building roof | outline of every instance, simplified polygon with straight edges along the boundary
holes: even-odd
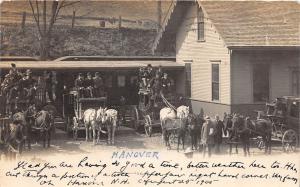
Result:
[[[154,60],[152,61],[62,61],[13,61],[17,68],[24,69],[53,69],[70,70],[74,69],[75,70],[79,69],[86,70],[93,70],[95,69],[100,70],[98,69],[105,70],[110,70],[115,69],[113,70],[126,69],[136,69],[140,67],[147,66],[147,64],[151,64],[153,67],[157,67],[161,65],[164,69],[164,67],[170,69],[182,69],[184,68],[184,64],[177,63],[173,61],[160,61]],[[13,62],[7,61],[5,61],[0,62],[0,69],[7,69],[11,68],[11,63]]]
[[[208,16],[208,19],[211,19],[213,23],[224,40],[227,46],[300,46],[300,3],[289,1],[234,1],[200,1],[200,2]]]
[[[279,46],[293,46],[300,47],[300,3],[289,1],[207,1],[202,1],[198,0],[199,4],[203,9],[206,14],[204,21],[210,19],[223,39],[227,47],[238,46],[242,47],[245,46],[253,46],[257,47],[272,46],[276,47]],[[167,38],[173,31],[178,29],[181,24],[176,24],[176,28],[169,29],[162,28],[157,38],[154,43],[152,50],[154,51],[158,49],[160,45],[159,43],[164,43],[164,38]],[[177,21],[176,15],[181,13],[180,11],[176,11],[176,9],[188,9],[188,6],[182,6],[182,4],[187,4],[191,5],[191,3],[182,1],[177,1],[181,3],[175,3],[173,14],[171,14],[168,23],[162,26],[168,28],[170,23],[172,23],[172,19]]]

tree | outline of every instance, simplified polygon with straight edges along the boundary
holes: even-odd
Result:
[[[52,38],[51,34],[52,36],[53,27],[55,23],[62,8],[78,3],[78,1],[67,1],[63,0],[59,1],[48,1],[44,0],[42,1],[36,0],[34,3],[32,0],[28,0],[37,28],[39,34],[40,50],[40,60],[46,60],[49,58],[50,42]],[[51,5],[49,6],[51,6],[50,14],[48,15],[47,10],[47,6]],[[47,21],[48,16],[51,18]]]

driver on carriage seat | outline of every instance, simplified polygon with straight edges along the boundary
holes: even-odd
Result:
[[[286,110],[286,106],[285,104],[282,100],[281,98],[276,98],[275,103],[275,109],[273,114],[274,116],[278,115],[282,117],[285,115],[287,108]]]
[[[96,72],[94,77],[93,78],[94,93],[95,97],[101,97],[105,95],[104,92],[104,84],[103,80],[100,76],[100,73],[98,72]]]
[[[19,82],[19,91],[22,92],[26,91],[28,93],[23,94],[22,96],[26,97],[31,95],[33,87],[35,82],[31,75],[31,71],[28,69],[27,68],[25,75]]]
[[[162,79],[162,91],[164,94],[168,94],[170,93],[171,81],[168,77],[168,74],[166,73],[164,73]]]
[[[93,86],[94,84],[91,73],[89,71],[87,74],[87,78],[85,79],[83,85],[84,83],[85,93],[86,97],[93,97]]]
[[[159,99],[159,95],[161,92],[161,86],[162,88],[161,82],[161,78],[159,74],[155,74],[157,75],[152,79],[151,80],[149,84],[149,85],[151,88],[152,94],[151,98],[154,102],[155,105],[158,97]]]
[[[82,73],[79,73],[77,78],[76,79],[74,84],[77,91],[78,91],[79,97],[83,97],[84,95],[84,79],[82,75]]]

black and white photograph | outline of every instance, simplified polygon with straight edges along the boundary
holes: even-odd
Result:
[[[202,186],[212,187],[227,186],[263,187],[267,186],[286,187],[299,187],[300,170],[300,1],[207,0],[4,0],[0,1],[0,187],[81,186]]]

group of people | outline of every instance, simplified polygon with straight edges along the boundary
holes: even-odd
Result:
[[[86,75],[86,77],[81,73],[79,73],[74,83],[76,91],[78,91],[79,95],[79,97],[89,98],[96,97],[101,97],[105,96],[105,88],[103,79],[100,77],[100,73],[98,72],[95,73],[93,78],[92,75],[89,71]]]
[[[203,124],[201,132],[201,143],[203,146],[203,156],[205,156],[206,152],[206,148],[207,150],[209,158],[210,157],[212,153],[213,148],[215,148],[215,152],[216,154],[220,154],[220,147],[222,143],[223,138],[223,134],[226,135],[227,133],[225,126],[222,120],[221,121],[218,115],[216,115],[214,119],[212,119],[208,116],[204,117],[205,121]]]
[[[37,88],[37,82],[33,79],[32,74],[30,69],[28,69],[24,72],[23,73],[21,72],[17,69],[15,64],[11,64],[11,69],[10,69],[8,74],[6,74],[2,83],[1,84],[1,95],[5,95],[8,102],[12,105],[16,105],[17,100],[20,99],[25,99],[29,101],[29,102],[33,102],[34,99],[36,94]]]
[[[43,76],[38,76],[34,77],[30,69],[28,69],[22,72],[18,69],[14,63],[12,63],[11,68],[4,78],[1,83],[0,90],[0,95],[5,96],[5,98],[10,105],[10,112],[14,112],[12,111],[17,108],[20,101],[26,101],[26,103],[36,103],[36,96],[39,89],[44,91],[41,96],[45,101],[47,93],[49,98],[50,102],[54,103],[54,97],[53,84],[54,86],[53,79],[53,72],[44,71]]]
[[[139,84],[140,90],[147,90],[151,91],[152,95],[152,99],[154,100],[158,97],[160,93],[167,94],[169,94],[171,91],[172,82],[167,73],[163,72],[162,67],[160,65],[156,71],[154,71],[152,66],[153,65],[149,64],[145,67],[141,67],[139,70]]]

